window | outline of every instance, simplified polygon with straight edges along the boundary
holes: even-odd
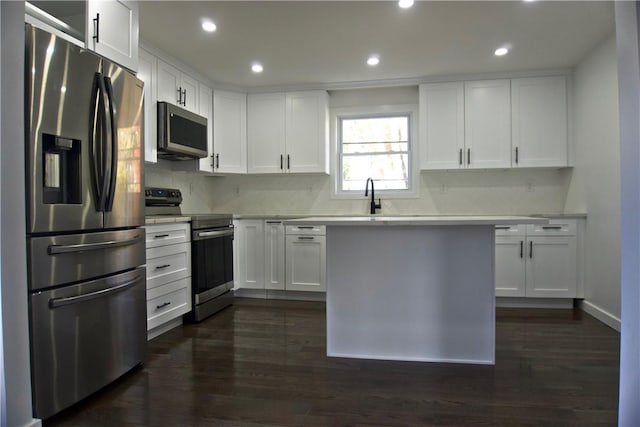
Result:
[[[339,165],[337,172],[338,180],[337,187],[339,192],[343,193],[364,191],[367,178],[372,177],[375,181],[375,190],[411,191],[411,143],[410,114],[406,113],[385,115],[374,115],[351,117],[338,117],[338,147]]]

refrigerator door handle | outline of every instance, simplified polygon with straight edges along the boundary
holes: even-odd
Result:
[[[112,125],[107,123],[107,111],[109,111],[109,103],[107,99],[107,94],[105,84],[101,73],[96,73],[96,79],[98,91],[97,96],[100,103],[97,108],[98,116],[102,110],[102,116],[98,118],[101,124],[101,132],[100,145],[98,149],[100,152],[100,162],[95,157],[95,149],[93,163],[94,161],[95,176],[97,188],[98,200],[98,205],[97,210],[102,212],[105,210],[108,180],[108,175],[105,164],[107,153],[107,148],[105,142],[107,136]]]
[[[113,86],[109,77],[104,77],[104,81],[108,100],[108,113],[110,120],[110,162],[108,175],[109,179],[108,193],[106,199],[105,212],[109,212],[112,211],[115,193],[118,164],[118,141],[117,126],[115,118],[116,114],[114,103]]]
[[[140,234],[128,240],[113,240],[95,243],[64,245],[49,245],[47,251],[49,255],[53,255],[86,251],[103,249],[108,248],[112,248],[132,245],[138,243],[141,238]]]
[[[64,306],[74,304],[101,297],[123,290],[130,287],[135,284],[140,280],[141,276],[139,274],[131,280],[115,286],[90,293],[69,297],[53,298],[49,300],[49,307],[53,309]]]

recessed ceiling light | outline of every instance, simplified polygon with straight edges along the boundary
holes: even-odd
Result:
[[[253,63],[251,67],[252,72],[257,73],[261,73],[263,70],[263,66],[259,63]]]
[[[398,1],[398,5],[400,8],[404,8],[404,9],[412,7],[414,4],[414,0],[400,0]]]
[[[217,28],[216,24],[213,21],[209,20],[204,20],[202,23],[202,29],[207,32],[215,32]]]
[[[367,64],[370,66],[375,66],[379,64],[380,60],[378,56],[376,55],[371,55],[367,60]]]
[[[496,49],[494,53],[497,56],[502,56],[506,55],[509,51],[509,49],[505,47],[501,47],[497,49]]]

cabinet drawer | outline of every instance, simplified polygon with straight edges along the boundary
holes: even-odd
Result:
[[[526,225],[522,224],[516,225],[499,225],[495,227],[495,231],[496,231],[495,235],[498,237],[517,236],[524,236],[526,231]]]
[[[576,236],[576,220],[570,219],[550,219],[549,224],[533,225],[531,224],[527,225],[527,236]]]
[[[325,226],[298,226],[286,225],[286,235],[325,235]]]
[[[156,288],[147,293],[147,331],[178,317],[190,311],[191,309],[190,278],[185,278]]]
[[[167,224],[148,225],[144,227],[146,231],[146,249],[150,248],[179,243],[190,242],[190,223],[169,223]]]
[[[191,276],[191,250],[190,243],[179,243],[181,244],[170,245],[147,249],[146,253],[147,265],[147,290],[179,279]]]

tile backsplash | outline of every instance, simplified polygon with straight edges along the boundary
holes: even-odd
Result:
[[[378,194],[382,199],[382,214],[531,214],[535,213],[556,214],[563,213],[572,172],[571,168],[559,169],[488,170],[468,171],[439,171],[423,172],[419,175],[417,196],[409,198],[385,198],[383,194]],[[352,199],[336,198],[332,193],[333,178],[325,175],[234,175],[209,177],[192,173],[172,172],[170,163],[161,160],[157,165],[146,165],[146,186],[180,188],[183,194],[182,212],[221,212],[239,214],[291,214],[295,215],[334,214],[368,214],[368,202],[364,195]]]

